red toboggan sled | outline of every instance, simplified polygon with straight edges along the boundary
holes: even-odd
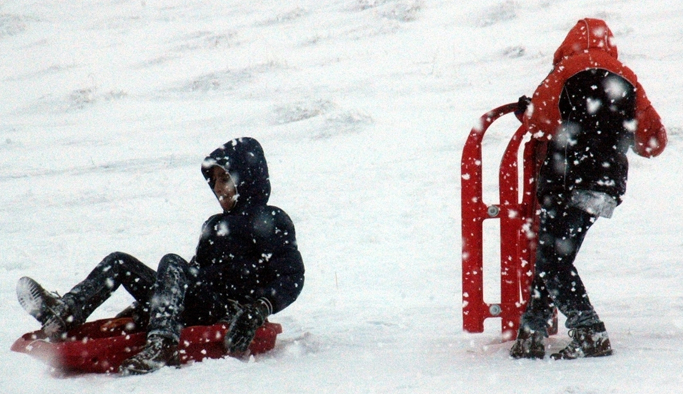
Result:
[[[146,341],[146,333],[140,330],[136,330],[130,318],[112,318],[88,322],[68,332],[66,341],[49,342],[42,330],[25,334],[13,343],[11,351],[29,354],[59,370],[67,372],[84,372],[105,373],[116,372],[123,361],[142,350]],[[227,355],[223,345],[223,340],[227,330],[227,325],[222,323],[209,326],[196,326],[186,327],[181,333],[179,348],[181,364],[206,358],[220,358]],[[267,322],[257,330],[256,335],[249,348],[251,354],[259,354],[274,349],[277,335],[282,332],[281,324]]]
[[[500,163],[498,182],[499,195],[497,204],[487,204],[483,198],[482,143],[485,133],[494,121],[507,114],[514,112],[518,108],[518,103],[510,103],[491,110],[481,117],[478,124],[471,130],[463,149],[461,165],[462,251],[462,269],[463,329],[471,334],[484,332],[484,320],[491,318],[501,318],[503,340],[516,339],[520,318],[530,298],[530,289],[533,276],[537,238],[536,233],[538,223],[536,193],[537,152],[538,144],[532,137],[520,148],[528,133],[523,124],[515,131],[506,148]],[[484,266],[483,225],[485,220],[498,220],[500,224],[500,302],[485,302],[483,270]],[[549,334],[557,333],[557,320],[555,316]],[[521,152],[521,172],[519,166]]]

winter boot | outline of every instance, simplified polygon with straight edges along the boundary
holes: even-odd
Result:
[[[570,330],[568,335],[573,338],[569,345],[557,353],[552,354],[550,357],[556,360],[563,359],[574,359],[588,357],[598,357],[611,355],[612,351],[609,339],[605,328],[604,323],[600,322],[588,327],[581,327]]]
[[[20,304],[27,312],[41,323],[43,332],[52,340],[57,340],[63,337],[65,333],[75,325],[73,316],[69,307],[59,295],[50,293],[45,290],[34,280],[28,277],[21,277],[18,282],[16,289],[18,300]]]
[[[172,339],[157,335],[152,335],[147,338],[146,346],[137,354],[124,361],[119,368],[120,375],[139,375],[153,372],[167,365],[179,365],[180,361],[176,343]]]
[[[516,359],[526,358],[533,359],[542,359],[545,355],[544,337],[546,336],[546,332],[532,330],[522,326],[520,328],[515,342],[510,350],[510,357]]]

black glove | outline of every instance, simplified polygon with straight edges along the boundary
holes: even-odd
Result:
[[[517,107],[514,112],[515,116],[519,119],[522,120],[522,118],[528,107],[531,102],[530,98],[524,95],[519,98],[518,101]]]
[[[229,327],[224,340],[225,348],[229,354],[238,356],[245,353],[255,336],[257,330],[265,321],[272,311],[272,307],[270,303],[267,299],[260,299],[252,304],[243,306],[234,316]]]
[[[225,314],[223,318],[219,320],[219,321],[224,323],[229,326],[237,314],[241,312],[244,307],[235,300],[228,300],[227,304],[225,308]]]

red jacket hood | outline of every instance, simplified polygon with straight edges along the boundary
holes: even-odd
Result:
[[[614,42],[614,37],[611,31],[605,22],[599,19],[586,18],[581,20],[570,30],[565,39],[555,53],[553,62],[554,66],[561,62],[564,58],[579,54],[584,53],[591,49],[595,49],[604,51],[614,58],[618,58],[618,53],[617,48]]]

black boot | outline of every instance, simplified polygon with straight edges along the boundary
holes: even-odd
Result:
[[[177,343],[170,338],[157,335],[152,335],[147,338],[147,342],[144,348],[137,354],[124,361],[119,368],[119,372],[123,375],[138,375],[153,372],[167,365],[180,365],[179,354],[177,348]]]
[[[552,354],[550,357],[556,360],[563,359],[574,359],[588,357],[598,357],[611,355],[612,351],[609,339],[603,322],[601,322],[588,327],[581,327],[570,330],[568,335],[573,338],[569,345],[557,353]]]
[[[520,327],[517,338],[510,351],[510,357],[516,359],[526,358],[533,359],[542,359],[545,355],[544,337],[546,336],[546,332],[532,330],[525,327]]]
[[[48,292],[34,280],[28,277],[21,277],[18,282],[16,289],[18,300],[20,304],[27,312],[41,323],[43,332],[52,340],[57,340],[63,337],[67,331],[75,326],[74,319],[68,304],[59,296]]]

